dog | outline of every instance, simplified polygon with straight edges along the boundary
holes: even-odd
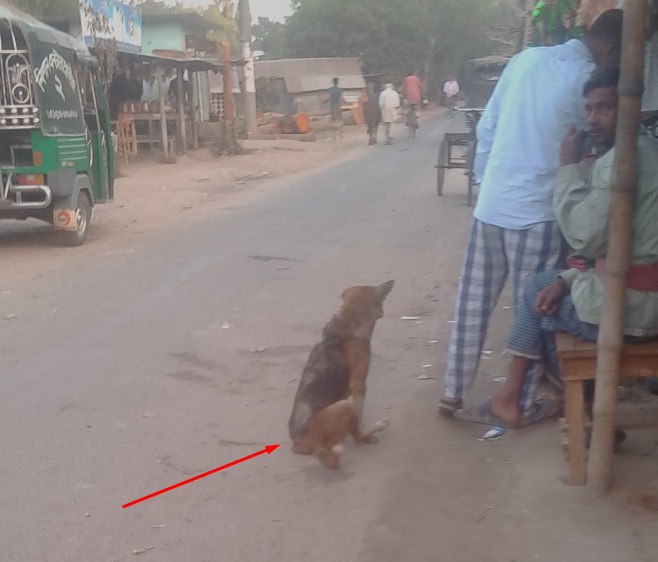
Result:
[[[375,434],[384,429],[388,422],[380,422],[368,430],[362,430],[361,424],[366,388],[366,382],[371,356],[370,343],[376,322],[383,316],[383,302],[395,284],[392,280],[377,286],[356,286],[346,289],[342,295],[342,306],[338,312],[324,328],[322,341],[313,348],[304,369],[294,401],[292,413],[288,425],[295,453],[315,456],[326,468],[337,469],[339,464],[340,445],[350,433],[357,445],[376,442]]]

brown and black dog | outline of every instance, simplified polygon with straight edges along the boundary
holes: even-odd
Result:
[[[338,468],[339,446],[350,433],[357,444],[375,441],[374,434],[386,426],[381,422],[365,432],[360,426],[366,389],[366,382],[371,356],[370,343],[376,321],[383,316],[383,302],[395,284],[392,280],[378,286],[357,286],[346,289],[342,295],[343,303],[339,311],[324,328],[322,341],[313,348],[303,372],[294,402],[293,411],[288,424],[293,443],[293,452],[300,454],[315,455],[326,468]]]

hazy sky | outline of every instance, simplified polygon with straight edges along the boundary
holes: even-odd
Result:
[[[290,0],[250,0],[250,7],[253,19],[255,22],[259,16],[282,21],[284,17],[291,14],[290,4]],[[183,0],[184,4],[191,5],[206,5],[209,0]],[[169,0],[168,3],[173,3],[174,0]]]
[[[271,19],[283,20],[284,17],[291,14],[290,4],[290,0],[250,0],[250,7],[254,20],[256,20],[258,16],[267,17]]]

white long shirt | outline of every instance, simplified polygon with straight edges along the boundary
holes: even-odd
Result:
[[[401,105],[400,95],[393,88],[387,88],[380,93],[379,101],[382,117],[382,121],[385,123],[392,123],[396,121],[397,115],[396,109]]]
[[[456,96],[460,92],[459,83],[455,80],[449,80],[444,83],[443,93],[449,98]]]
[[[583,86],[595,68],[593,57],[583,42],[573,39],[562,45],[530,48],[512,58],[496,86],[477,127],[477,144],[474,168],[476,181],[482,184],[473,216],[482,222],[511,230],[523,230],[539,223],[556,220],[553,208],[553,192],[559,161],[559,145],[568,127],[585,128]]]

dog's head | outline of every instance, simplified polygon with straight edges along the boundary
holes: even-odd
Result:
[[[369,337],[377,320],[383,316],[383,303],[393,287],[395,281],[391,280],[378,286],[357,286],[351,287],[345,290],[342,295],[343,304],[342,309],[342,315],[350,324],[355,334]]]

